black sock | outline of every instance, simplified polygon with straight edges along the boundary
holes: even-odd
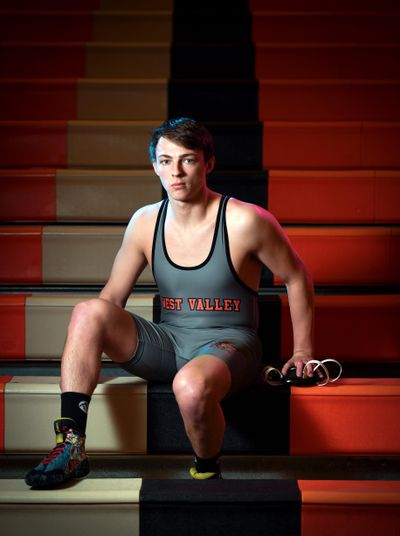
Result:
[[[70,418],[74,420],[76,425],[76,430],[82,434],[85,434],[86,430],[87,416],[88,408],[91,398],[89,395],[75,392],[65,392],[61,394],[61,414],[62,418]]]
[[[195,466],[197,471],[202,473],[207,472],[220,472],[220,466],[219,462],[220,454],[219,454],[214,457],[210,458],[201,458],[195,454],[194,462],[195,460]]]

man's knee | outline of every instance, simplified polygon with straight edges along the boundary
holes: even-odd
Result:
[[[180,408],[185,414],[189,414],[194,418],[201,417],[209,406],[218,402],[218,397],[216,391],[212,386],[212,382],[208,381],[206,377],[198,373],[198,371],[186,370],[183,368],[175,376],[172,387],[178,404]]]
[[[107,317],[107,303],[105,300],[97,299],[92,299],[78,303],[75,307],[74,306],[69,325],[69,332],[78,329],[90,330],[95,329],[100,329],[105,325]]]

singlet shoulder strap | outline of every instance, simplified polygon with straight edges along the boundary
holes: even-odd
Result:
[[[218,235],[222,240],[223,243],[225,240],[226,216],[226,210],[227,204],[230,198],[229,196],[222,196],[218,213],[216,225]]]
[[[168,198],[166,198],[162,201],[157,217],[154,232],[153,238],[152,251],[152,267],[154,272],[154,266],[156,247],[162,244],[162,231],[165,219],[168,202]]]

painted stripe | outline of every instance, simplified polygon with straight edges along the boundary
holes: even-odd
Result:
[[[322,533],[326,536],[336,536],[340,534],[363,535],[367,536],[376,534],[395,535],[400,532],[400,482],[382,481],[299,481],[299,485],[302,495],[302,536],[318,536]]]
[[[346,480],[299,480],[298,483],[301,491],[303,504],[334,504],[343,505],[347,504],[360,505],[396,505],[400,506],[400,481],[380,481],[364,480],[360,481]]]
[[[308,267],[316,284],[346,285],[351,284],[355,285],[384,283],[395,284],[400,283],[400,260],[398,238],[395,228],[387,227],[293,227],[285,229],[295,249]]]
[[[281,223],[375,223],[375,171],[325,171],[271,170],[269,174],[269,189],[268,194],[269,208]]]
[[[262,480],[218,480],[204,481],[182,480],[144,480],[140,492],[140,536],[169,536],[173,534],[189,534],[193,536],[216,535],[220,533],[223,526],[223,533],[232,536],[242,536],[246,534],[265,536],[266,526],[268,534],[285,534],[285,536],[299,536],[301,529],[301,497],[296,481]]]
[[[42,227],[34,226],[18,227],[4,226],[0,228],[0,248],[3,254],[2,262],[0,264],[0,282],[7,284],[12,284],[16,283],[20,284],[33,283],[42,284]]]
[[[20,11],[16,10],[6,12],[1,14],[0,23],[1,41],[7,41],[16,42],[20,41],[25,42],[81,42],[91,40],[93,33],[93,18],[91,14],[87,12],[59,12],[55,11],[39,12],[32,10]]]
[[[27,295],[0,295],[0,360],[5,359],[24,359],[26,355],[25,341],[26,337],[25,333],[26,329],[25,324],[25,306]]]
[[[377,7],[377,0],[363,0],[361,3],[360,0],[325,0],[322,4],[320,0],[302,0],[301,7],[303,11],[307,11],[316,12],[321,11],[321,6],[329,12],[341,11],[342,12],[355,12],[360,11],[360,5],[363,11],[376,11]],[[262,11],[267,9],[272,12],[293,11],[298,12],[299,5],[297,0],[249,0],[249,6],[252,11]],[[398,4],[398,0],[385,0],[385,10],[391,10],[396,11]],[[268,7],[266,9],[266,3]]]
[[[381,171],[365,170],[361,171],[281,170],[270,170],[269,175],[269,208],[281,223],[395,223],[400,221],[400,171]],[[298,198],[302,198],[302,203],[298,203]]]
[[[278,121],[274,122],[264,122],[263,155],[263,165],[267,168],[290,168],[325,169],[354,168],[368,169],[375,168],[395,168],[400,166],[400,157],[398,151],[398,141],[400,126],[398,122],[389,123],[371,122],[285,122]]]
[[[12,377],[10,376],[0,376],[0,452],[5,452],[5,387],[7,383],[11,381]]]
[[[400,393],[400,379],[342,379],[336,384],[320,388],[291,388],[290,449],[292,455],[398,455],[400,451],[400,429],[398,425],[398,409]]]
[[[400,223],[400,205],[399,201],[400,197],[400,171],[383,171],[375,171],[376,179],[375,183],[376,199],[376,217],[377,221],[389,222],[396,223]]]
[[[24,170],[0,170],[0,211],[3,221],[55,221],[56,217],[56,171],[51,169],[41,170]]]
[[[96,518],[96,533],[100,536],[105,536],[114,530],[117,522],[119,535],[124,536],[138,535],[142,536],[188,534],[195,536],[228,534],[232,536],[252,535],[263,536],[268,526],[268,534],[279,536],[335,536],[339,534],[369,535],[380,533],[387,535],[399,534],[399,482],[343,481],[240,480],[198,482],[187,480],[145,480],[133,478],[87,478],[67,487],[51,490],[30,490],[21,479],[0,479],[0,509],[2,516],[2,529],[11,536],[27,533],[33,524],[41,534],[47,534],[57,525],[60,536],[67,536],[70,532],[68,521],[71,515],[71,508],[80,505],[80,527],[85,533],[93,529],[93,519]]]
[[[261,120],[268,121],[394,121],[400,120],[400,84],[398,80],[314,80],[310,79],[294,80],[283,80],[265,79],[260,81],[259,104],[259,116]]]
[[[38,78],[42,79],[47,78],[80,78],[85,76],[85,61],[86,47],[84,43],[69,43],[65,44],[60,42],[46,43],[34,42],[30,43],[18,42],[9,42],[2,44],[0,51],[0,58],[2,66],[1,78]]]
[[[0,121],[0,167],[62,167],[66,165],[67,161],[67,125],[65,121]]]
[[[107,0],[58,0],[55,4],[53,0],[1,0],[1,6],[5,9],[27,9],[32,10],[32,9],[64,11],[73,10],[82,10],[99,9],[101,2],[105,2]]]
[[[299,12],[278,14],[265,11],[253,13],[253,40],[260,43],[264,42],[275,43],[333,43],[337,42],[344,43],[373,43],[397,41],[399,20],[396,14],[359,12],[355,13],[321,12],[315,13]]]
[[[315,321],[317,328],[315,332],[315,355],[321,358],[325,356],[333,358],[343,362],[395,362],[399,359],[400,343],[400,295],[343,295],[321,296],[316,295],[315,300]],[[281,324],[281,359],[285,360],[291,358],[293,347],[292,328],[288,300],[286,296],[281,296],[282,309]]]
[[[43,80],[37,79],[19,80],[13,79],[3,80],[0,89],[0,111],[2,119],[7,120],[17,120],[21,121],[34,120],[44,121],[49,120],[58,120],[77,119],[76,80],[72,79],[47,79]]]
[[[257,43],[255,49],[256,75],[258,79],[272,78],[281,79],[399,79],[398,63],[399,47],[398,43],[392,44],[350,44],[344,43],[334,44],[328,43],[316,44]]]

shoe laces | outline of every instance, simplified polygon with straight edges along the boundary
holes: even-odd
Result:
[[[62,454],[64,450],[68,443],[64,440],[63,442],[56,445],[42,461],[42,462],[45,466],[49,464],[61,454]]]

